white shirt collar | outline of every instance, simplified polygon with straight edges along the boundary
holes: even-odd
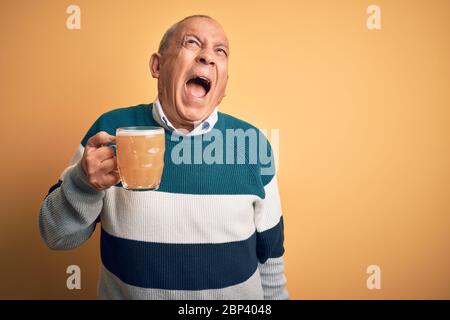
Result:
[[[152,113],[154,120],[163,127],[171,131],[175,131],[177,134],[190,136],[202,134],[209,132],[213,128],[217,121],[218,117],[218,107],[215,108],[208,118],[201,122],[195,124],[195,126],[193,130],[186,134],[183,131],[176,128],[172,125],[170,121],[164,113],[159,99],[156,99],[153,104]]]

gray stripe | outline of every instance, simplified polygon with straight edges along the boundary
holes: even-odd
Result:
[[[39,226],[41,236],[49,248],[57,250],[65,250],[77,247],[84,243],[91,235],[95,228],[96,220],[99,215],[103,205],[103,198],[105,193],[93,190],[88,185],[80,164],[78,164],[69,170],[68,170],[62,185],[48,195],[41,205],[39,217]]]
[[[283,256],[278,258],[270,258],[263,264],[258,265],[260,272],[261,279],[264,290],[264,299],[269,300],[281,300],[288,299],[288,293],[286,288],[286,284],[287,280],[284,274],[284,260]]]
[[[264,296],[262,289],[260,276],[258,270],[247,280],[239,284],[220,289],[196,290],[179,290],[149,289],[128,285],[121,281],[120,279],[110,272],[102,265],[98,290],[98,298],[101,300],[119,300],[123,299],[142,300],[237,300],[262,300]]]

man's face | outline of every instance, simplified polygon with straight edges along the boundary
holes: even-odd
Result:
[[[150,63],[153,77],[158,78],[158,96],[166,114],[175,127],[192,129],[194,123],[206,119],[214,109],[221,101],[224,96],[228,77],[228,59],[229,51],[227,38],[221,26],[216,22],[207,18],[191,18],[181,23],[171,38],[168,47],[162,55],[154,54]]]

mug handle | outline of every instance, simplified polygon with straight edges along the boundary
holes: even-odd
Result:
[[[117,156],[117,146],[115,142],[111,142],[104,145],[105,146],[110,147],[114,149],[114,156]]]
[[[114,156],[117,157],[117,146],[115,142],[111,142],[104,145],[105,146],[110,147],[114,149]],[[117,170],[116,170],[118,174],[119,172],[118,168]],[[121,183],[121,180],[118,182]]]

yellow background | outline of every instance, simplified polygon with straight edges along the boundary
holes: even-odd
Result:
[[[86,244],[72,251],[56,252],[46,248],[38,233],[38,209],[50,186],[55,183],[88,128],[101,113],[119,107],[151,102],[156,96],[156,83],[148,72],[148,58],[156,50],[163,32],[174,22],[188,15],[198,13],[209,14],[223,24],[231,43],[230,81],[221,111],[240,117],[262,128],[280,130],[279,179],[286,232],[286,271],[291,299],[342,298],[378,299],[429,298],[450,299],[450,86],[450,1],[281,1],[98,1],[1,1],[0,5],[1,156],[0,275],[0,299],[56,298],[64,299],[95,298],[99,268],[98,230]],[[366,28],[366,8],[371,3],[381,7],[382,30],[372,32]],[[82,272],[82,290],[66,290],[66,267],[72,264],[80,265]],[[71,3],[81,6],[81,30],[66,29],[67,8]],[[381,268],[381,290],[368,290],[366,268],[373,263]]]

